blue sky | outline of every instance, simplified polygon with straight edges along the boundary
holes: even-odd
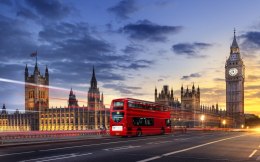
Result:
[[[37,49],[40,69],[43,74],[46,64],[49,68],[50,74],[50,85],[68,89],[67,91],[50,90],[50,106],[66,106],[70,87],[72,87],[76,93],[80,105],[87,105],[87,93],[91,76],[91,67],[95,65],[98,84],[105,97],[105,103],[109,106],[111,99],[121,97],[130,97],[153,101],[155,85],[160,90],[166,84],[173,88],[175,97],[180,98],[180,85],[191,87],[193,83],[202,89],[201,104],[210,105],[218,102],[222,108],[225,108],[225,92],[224,71],[225,61],[229,54],[229,50],[233,37],[233,31],[236,27],[236,34],[246,67],[245,100],[245,112],[258,113],[260,80],[259,58],[260,40],[260,20],[259,1],[233,0],[228,1],[224,0],[214,1],[198,0],[194,1],[186,0],[123,0],[113,1],[101,0],[97,1],[77,0],[65,0],[61,1],[53,0],[22,0],[18,1],[10,0],[0,0],[0,57],[0,78],[20,81],[24,80],[24,68],[27,63],[31,74],[34,64],[34,59],[28,56]],[[0,81],[0,104],[5,103],[8,109],[24,108],[24,85]]]

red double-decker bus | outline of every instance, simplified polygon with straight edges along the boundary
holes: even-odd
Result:
[[[128,98],[122,98],[118,99],[114,99],[111,104],[110,111],[110,135],[115,136],[133,136],[150,135],[159,134],[170,133],[171,129],[170,113],[169,108],[163,105],[158,104],[151,102],[136,99]]]

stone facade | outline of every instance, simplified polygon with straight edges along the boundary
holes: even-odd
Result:
[[[180,103],[177,98],[174,98],[173,91],[173,89],[169,90],[169,86],[168,85],[164,85],[163,88],[160,93],[157,93],[157,88],[155,88],[155,102],[161,104],[176,108],[179,108],[181,104]]]
[[[234,120],[233,126],[236,127],[241,127],[242,124],[243,126],[245,122],[244,113],[244,91],[245,71],[245,66],[242,59],[240,54],[240,50],[236,40],[235,30],[234,32],[234,36],[232,44],[230,48],[230,54],[227,60],[226,59],[225,69],[226,89],[226,105],[227,115],[231,116]]]
[[[78,130],[97,129],[105,127],[109,129],[109,109],[106,109],[103,103],[104,99],[103,94],[100,95],[99,89],[97,86],[97,82],[95,74],[94,67],[91,82],[91,86],[88,93],[88,104],[86,108],[84,105],[80,107],[76,98],[76,94],[71,90],[69,94],[68,107],[49,108],[49,76],[48,69],[46,66],[45,77],[41,75],[36,62],[33,75],[29,76],[29,72],[27,64],[25,70],[25,113],[22,113],[17,110],[14,114],[8,114],[8,113],[4,104],[0,116],[0,131],[31,131],[35,130],[46,131],[73,130]]]

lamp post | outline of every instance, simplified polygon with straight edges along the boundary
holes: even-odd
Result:
[[[202,124],[201,127],[203,128],[204,127],[203,124],[205,123],[203,123],[205,119],[205,115],[201,115],[200,119]]]

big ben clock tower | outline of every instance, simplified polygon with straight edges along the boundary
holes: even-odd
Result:
[[[226,61],[225,68],[226,91],[226,107],[227,115],[233,118],[233,127],[240,127],[243,123],[244,125],[244,89],[245,71],[245,67],[242,59],[240,53],[239,47],[236,40],[235,30],[234,32],[234,36],[232,44],[230,48],[230,53],[229,57]]]

